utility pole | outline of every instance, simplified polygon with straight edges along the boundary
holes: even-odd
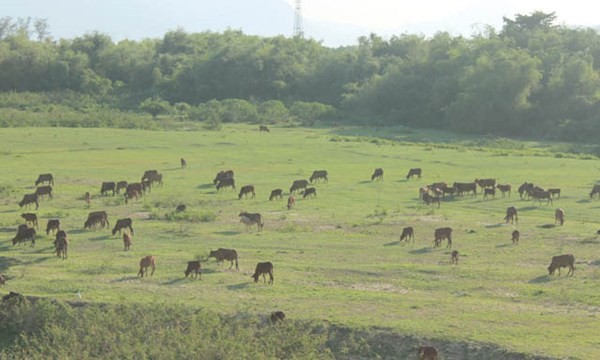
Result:
[[[294,24],[293,33],[294,37],[304,38],[303,24],[302,13],[301,4],[301,0],[296,0],[295,2],[294,15]]]

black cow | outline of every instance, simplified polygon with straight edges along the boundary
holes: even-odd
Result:
[[[32,227],[34,227],[32,226],[38,227],[38,222],[37,215],[33,213],[24,213],[20,215],[25,221],[26,223],[30,223]]]
[[[35,182],[35,184],[36,188],[39,184],[47,182],[51,185],[54,186],[54,182],[53,175],[49,173],[45,173],[47,174],[40,174]]]
[[[295,180],[292,185],[290,189],[290,193],[292,193],[297,190],[304,189],[307,187],[309,182],[306,180]]]
[[[262,263],[258,263],[256,267],[255,272],[251,277],[254,278],[254,282],[258,282],[259,276],[263,274],[263,278],[265,284],[266,282],[266,274],[269,274],[270,277],[269,284],[273,284],[274,280],[273,271],[273,264],[270,262],[260,262]]]
[[[419,179],[421,178],[422,170],[421,168],[411,168],[408,173],[406,177],[407,180],[412,177],[416,177],[415,176]]]
[[[261,231],[264,225],[262,221],[262,217],[260,213],[254,213],[243,212],[239,213],[240,221],[246,225],[249,230],[249,227],[255,224],[257,225],[258,231]]]
[[[52,186],[48,185],[44,186],[41,186],[36,188],[36,192],[35,193],[40,197],[38,198],[43,199],[43,196],[48,195],[52,200]]]
[[[312,197],[316,197],[316,189],[313,187],[309,187],[311,188],[307,188],[302,192],[300,193],[303,195],[303,199],[308,197],[312,195]]]
[[[441,246],[441,242],[444,238],[448,240],[447,248],[451,248],[452,246],[452,240],[451,235],[453,230],[449,227],[444,227],[446,228],[441,228],[435,229],[434,236],[434,247],[438,247]]]
[[[29,205],[33,203],[35,203],[36,207],[36,211],[39,207],[38,199],[38,195],[34,193],[32,194],[28,194],[24,195],[23,199],[19,203],[19,207],[27,206],[29,209]]]
[[[244,196],[247,198],[248,194],[250,193],[252,194],[252,198],[255,198],[255,189],[253,185],[247,185],[241,187],[240,192],[238,198],[241,199],[243,195]]]
[[[124,229],[129,228],[130,231],[133,236],[134,232],[134,231],[132,227],[132,219],[130,218],[126,218],[122,219],[118,219],[113,229],[112,230],[112,235],[115,235],[117,231],[121,234],[121,230]]]
[[[234,172],[231,170],[227,170],[223,171],[223,170],[218,172],[214,180],[213,179],[213,184],[215,185],[219,182],[225,179],[233,179],[234,177]]]
[[[47,223],[46,232],[48,236],[51,231],[54,233],[54,231],[59,231],[60,229],[60,223],[59,219],[49,219]]]
[[[383,180],[383,170],[382,168],[378,168],[374,170],[374,172],[371,177],[371,181],[376,180]]]
[[[96,212],[90,212],[87,219],[84,224],[84,229],[91,229],[93,226],[94,228],[99,224],[101,228],[108,227],[109,225],[108,217],[106,212],[104,211],[98,211]]]
[[[116,184],[113,182],[102,182],[101,189],[101,195],[107,195],[108,192],[111,191],[113,196],[115,195]]]
[[[185,159],[183,158],[180,159],[181,167],[183,169],[185,169],[187,167],[187,163]]]
[[[328,174],[326,170],[314,170],[310,178],[309,179],[311,184],[314,180],[316,182],[322,179],[323,181],[328,182]]]
[[[150,180],[151,177],[156,175],[159,172],[156,170],[146,170],[143,175],[140,181],[140,182],[144,182],[146,180]]]
[[[414,231],[413,227],[404,227],[402,233],[400,237],[400,241],[404,241],[406,238],[407,242],[411,240],[415,241],[414,236]]]
[[[196,279],[199,275],[201,280],[201,266],[200,261],[188,261],[187,269],[186,269],[184,273],[187,279],[188,275],[193,274]]]
[[[216,185],[217,192],[218,191],[219,191],[223,188],[230,187],[234,189],[235,191],[235,180],[232,178],[226,178],[219,180],[219,181]]]
[[[282,194],[282,189],[274,189],[273,191],[272,189],[269,199],[269,201],[271,201],[275,198],[282,199],[283,195]]]
[[[575,260],[574,256],[571,254],[567,254],[565,255],[553,256],[550,264],[548,268],[549,275],[553,275],[557,268],[560,276],[560,268],[565,267],[569,267],[569,272],[568,270],[567,277],[570,273],[572,277],[573,276],[575,268],[574,266]]]
[[[436,349],[434,347],[430,346],[420,346],[417,351],[419,360],[437,360],[438,353]]]
[[[259,132],[270,132],[270,131],[268,127],[264,125],[259,125]]]
[[[510,221],[512,225],[514,221],[515,222],[518,224],[518,213],[516,208],[512,206],[506,209],[506,215],[504,219],[506,222],[507,223]]]
[[[119,195],[121,190],[126,190],[128,185],[128,182],[126,181],[118,181],[116,184],[116,191]]]
[[[233,266],[235,260],[235,266],[236,270],[239,270],[238,263],[238,255],[235,249],[230,249],[218,248],[220,249],[214,251],[210,251],[210,253],[209,258],[214,257],[217,261],[217,263],[221,263],[221,267],[223,264],[223,260],[227,260],[231,262],[230,270]]]
[[[282,311],[275,311],[270,314],[270,320],[272,324],[275,324],[279,322],[284,322],[286,316],[284,312]]]
[[[12,239],[13,246],[17,244],[17,243],[21,243],[26,241],[30,241],[31,242],[30,246],[32,247],[35,246],[35,239],[36,233],[34,228],[29,228],[27,225],[23,224],[18,227],[16,236]]]
[[[185,211],[187,207],[186,206],[185,204],[181,204],[177,206],[175,210],[176,213],[183,212]]]

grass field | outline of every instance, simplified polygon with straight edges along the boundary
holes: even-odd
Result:
[[[184,132],[96,129],[32,128],[0,129],[0,271],[11,278],[1,290],[74,301],[79,290],[83,301],[109,303],[169,303],[208,308],[220,313],[285,311],[289,318],[325,320],[354,328],[385,327],[395,332],[442,341],[468,341],[488,343],[523,353],[592,360],[600,355],[600,291],[600,241],[598,237],[600,200],[589,200],[591,186],[600,180],[600,163],[595,157],[588,159],[559,157],[541,148],[502,149],[455,146],[447,138],[444,143],[418,142],[419,134],[381,130],[378,134],[398,141],[361,136],[360,130],[272,128],[270,134],[257,132],[257,127],[239,125],[216,132]],[[514,185],[512,196],[484,201],[481,196],[447,199],[437,210],[419,202],[418,187],[435,182],[466,182],[489,177]],[[11,242],[24,211],[16,205],[24,194],[34,192],[36,175],[48,172],[55,174],[54,200],[43,200],[37,212],[40,222],[36,247],[13,246]],[[99,196],[102,181],[138,181],[146,169],[156,169],[163,174],[164,187],[154,189],[141,200],[126,204],[121,196]],[[297,205],[289,212],[284,201],[268,201],[271,189],[282,188],[286,194],[293,180],[308,179],[313,170],[327,169],[330,182],[316,184],[316,199],[297,198]],[[124,253],[121,237],[105,230],[89,231],[82,228],[89,211],[106,210],[112,225],[119,218],[132,217],[135,231],[132,250]],[[562,189],[562,196],[549,206],[519,199],[516,189],[523,181]],[[255,199],[238,200],[236,191],[216,191],[211,182],[218,170],[234,169],[237,188],[252,183],[258,191]],[[62,261],[53,254],[52,239],[43,232],[48,218],[59,218],[70,239],[69,259]],[[204,262],[211,248],[236,248],[240,257],[240,272],[218,267],[213,259]],[[553,255],[573,253],[577,266],[574,277],[548,276],[547,267]],[[453,248],[461,253],[460,265],[451,266],[449,249],[431,247],[435,227],[453,227]],[[274,262],[275,285],[254,284],[250,277],[258,261]],[[263,232],[247,231],[238,218],[239,211],[260,212],[266,221]],[[157,256],[157,270],[152,278],[137,278],[139,258],[151,254]],[[203,259],[202,281],[190,281],[182,276],[188,260]],[[513,205],[519,210],[519,225],[504,224],[505,208]],[[415,227],[416,243],[399,243],[399,235],[404,226]],[[552,227],[556,207],[565,209],[566,221],[563,227]],[[422,180],[405,180],[408,168],[422,167]],[[370,182],[370,176],[377,167],[385,169],[384,182]],[[522,232],[519,246],[510,244],[513,229]],[[82,196],[88,190],[94,195],[89,209]],[[174,215],[176,205],[185,203],[188,211]],[[188,161],[188,169],[179,169],[180,156]]]

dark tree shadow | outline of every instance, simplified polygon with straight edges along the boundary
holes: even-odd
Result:
[[[0,232],[12,233],[16,233],[17,228],[13,228],[3,227],[5,228],[0,228]]]
[[[4,257],[5,256],[0,256],[0,272],[4,272],[8,270],[11,266],[14,266],[20,264],[20,261],[14,258]]]

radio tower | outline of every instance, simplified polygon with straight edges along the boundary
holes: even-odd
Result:
[[[293,35],[296,37],[303,38],[304,36],[303,25],[302,13],[301,4],[301,0],[295,0],[294,23]]]

